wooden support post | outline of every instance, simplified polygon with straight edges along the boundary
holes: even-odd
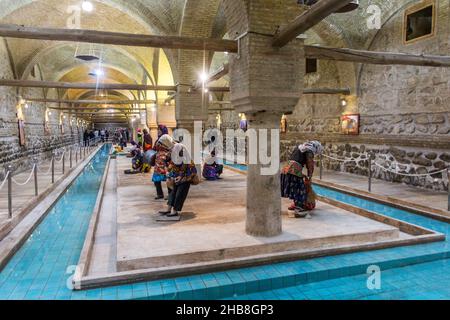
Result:
[[[372,155],[370,155],[368,165],[368,191],[371,192],[372,192]]]

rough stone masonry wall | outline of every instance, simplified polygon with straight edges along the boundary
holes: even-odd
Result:
[[[15,88],[5,87],[0,87],[0,181],[4,176],[4,167],[8,164],[12,164],[15,170],[21,171],[30,168],[32,157],[37,157],[38,160],[45,161],[52,156],[52,151],[69,144],[77,137],[79,133],[76,127],[70,128],[70,120],[68,116],[64,121],[65,133],[62,135],[59,125],[59,121],[60,117],[59,112],[53,112],[50,118],[50,133],[44,133],[44,123],[46,106],[41,103],[34,103],[27,109],[23,108],[25,123],[26,146],[21,147],[19,143],[17,115],[17,97],[19,93]],[[2,39],[0,39],[0,78],[5,79],[13,79],[14,75],[5,45]],[[28,97],[43,98],[43,91],[40,89],[26,89],[20,92],[22,96]],[[57,98],[56,92],[48,92],[48,98]]]
[[[378,157],[377,162],[388,168],[404,173],[418,174],[435,172],[450,166],[450,69],[407,66],[394,66],[362,65],[356,72],[356,96],[345,109],[339,105],[339,96],[326,96],[322,95],[306,96],[302,98],[293,115],[288,117],[289,132],[282,137],[282,151],[285,159],[293,146],[305,140],[312,139],[321,140],[327,147],[327,152],[336,157],[356,159],[343,165],[333,164],[331,169],[363,175],[367,175],[367,162],[364,157],[367,150],[373,151]],[[438,7],[436,36],[407,45],[403,44],[402,35],[404,10],[397,12],[383,27],[367,50],[448,55],[450,42],[448,25],[449,19],[449,1],[445,0],[436,1]],[[312,87],[352,87],[353,80],[343,74],[337,62],[319,61],[319,73],[306,76],[306,83]],[[447,190],[448,178],[439,174],[426,178],[409,178],[384,172],[378,166],[375,170],[375,177],[438,190]],[[361,116],[360,136],[345,136],[340,133],[340,115],[358,112]]]

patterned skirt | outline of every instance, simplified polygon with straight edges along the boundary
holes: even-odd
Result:
[[[153,173],[152,182],[162,182],[167,180],[167,179],[166,175],[160,174],[155,172]]]
[[[288,198],[296,202],[296,206],[303,206],[307,199],[307,190],[303,178],[294,175],[288,174],[281,174],[281,193],[283,198]]]

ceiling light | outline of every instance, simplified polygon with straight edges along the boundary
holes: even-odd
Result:
[[[82,6],[83,11],[88,12],[92,12],[94,10],[94,6],[93,6],[92,2],[88,1],[83,1]]]
[[[208,75],[204,72],[203,71],[200,75],[200,79],[202,83],[205,83],[208,79]]]
[[[94,69],[94,74],[98,77],[100,77],[104,75],[104,71],[101,69],[96,69],[95,71]]]

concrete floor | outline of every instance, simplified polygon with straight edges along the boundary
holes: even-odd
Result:
[[[357,244],[408,237],[394,228],[320,202],[311,220],[284,218],[283,223],[284,234],[273,238],[260,238],[248,236],[245,232],[246,177],[241,174],[226,170],[222,180],[214,182],[204,182],[198,186],[193,186],[183,212],[182,222],[155,222],[156,212],[165,208],[165,201],[154,201],[155,191],[150,179],[152,175],[124,175],[123,171],[129,168],[130,159],[118,158],[117,163],[117,251],[118,271],[123,271],[185,263],[240,257],[247,255],[269,253],[284,250],[323,248],[339,245]],[[109,260],[103,257],[104,271],[115,257],[111,253]],[[287,208],[290,202],[283,200],[283,208]]]

